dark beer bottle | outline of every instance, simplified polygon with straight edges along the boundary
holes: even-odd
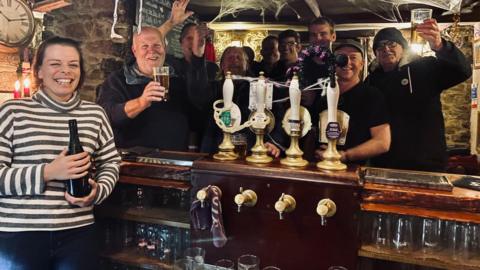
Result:
[[[90,192],[90,186],[88,182],[89,174],[77,179],[70,179],[65,182],[67,191],[69,194],[75,197],[83,197],[87,196]],[[71,155],[80,153],[84,152],[83,148],[80,143],[77,126],[77,121],[74,119],[69,120],[69,129],[70,135],[67,155]]]

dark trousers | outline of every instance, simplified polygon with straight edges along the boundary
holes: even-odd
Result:
[[[97,253],[98,243],[95,243],[95,234],[94,225],[90,225],[79,228],[59,231],[45,232],[41,231],[29,232],[0,232],[0,269],[5,270],[84,270],[97,269],[98,256]]]

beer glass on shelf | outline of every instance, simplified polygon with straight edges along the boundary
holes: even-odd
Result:
[[[257,256],[249,254],[245,254],[247,255],[241,255],[238,259],[238,270],[259,270],[260,260]]]
[[[233,261],[228,259],[220,259],[215,262],[215,269],[223,270],[232,269],[232,270],[236,268],[233,267],[235,266]]]
[[[373,220],[372,225],[372,229],[373,235],[372,239],[374,244],[376,248],[381,249],[390,247],[390,243],[392,239],[391,232],[391,219],[390,215],[382,213],[376,213]]]
[[[197,247],[193,247],[191,248],[187,248],[185,252],[185,265],[187,270],[198,270],[203,269],[205,257],[205,251],[203,248]]]
[[[420,36],[416,30],[417,25],[422,23],[425,21],[424,20],[432,18],[432,9],[426,8],[417,8],[419,9],[415,9],[411,10],[411,43],[414,44],[424,44],[425,40],[421,37]]]
[[[396,251],[401,253],[405,252],[407,253],[413,251],[413,239],[412,222],[412,218],[408,216],[400,216],[396,220],[394,228],[393,237],[392,243]]]
[[[441,222],[437,219],[432,219],[426,218],[422,219],[421,228],[422,226],[421,243],[421,249],[423,253],[427,253],[432,254],[440,248],[441,232]]]
[[[447,249],[450,253],[452,259],[460,261],[464,258],[465,254],[463,253],[467,250],[465,247],[466,243],[468,246],[468,240],[466,227],[463,223],[454,221],[448,221],[446,226],[447,226]]]
[[[168,101],[169,97],[169,67],[167,66],[163,66],[159,67],[154,67],[153,70],[153,79],[155,82],[159,82],[165,89],[165,95],[163,99],[163,101]]]

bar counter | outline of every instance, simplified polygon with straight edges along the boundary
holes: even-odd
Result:
[[[456,187],[450,191],[372,183],[366,180],[365,174],[367,169],[349,165],[348,170],[336,172],[319,170],[313,163],[302,169],[286,168],[276,160],[271,164],[263,166],[249,164],[244,161],[224,162],[215,161],[208,156],[194,161],[192,166],[173,166],[169,164],[154,164],[134,162],[122,162],[120,184],[141,185],[190,191],[191,201],[195,200],[198,191],[211,185],[219,186],[222,193],[221,197],[223,224],[228,240],[224,247],[214,247],[210,230],[200,231],[192,230],[190,226],[180,225],[184,228],[190,227],[193,246],[201,246],[207,250],[206,263],[212,263],[219,259],[226,258],[234,260],[243,254],[255,254],[260,257],[262,267],[268,265],[277,265],[281,270],[296,269],[326,269],[334,265],[344,266],[348,269],[367,269],[358,266],[362,257],[448,269],[480,269],[480,256],[468,262],[455,261],[440,252],[434,256],[417,256],[418,252],[407,254],[378,249],[364,242],[364,235],[369,233],[363,224],[362,217],[367,213],[383,213],[395,215],[406,215],[423,218],[437,218],[443,220],[476,223],[480,224],[480,192]],[[239,213],[233,198],[242,191],[248,189],[255,191],[259,199],[254,207],[242,206]],[[296,205],[294,210],[280,217],[274,206],[283,193],[295,197]],[[333,216],[322,219],[315,210],[322,199],[331,199],[336,205],[336,212]],[[191,173],[190,179],[173,179],[165,174],[166,170]],[[456,181],[460,175],[443,174],[450,181]],[[184,211],[180,219],[182,224],[187,223],[188,211]],[[168,221],[168,217],[162,217],[164,224],[176,224]],[[178,215],[173,214],[174,219],[179,219]]]

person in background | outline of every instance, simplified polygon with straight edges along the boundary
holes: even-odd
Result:
[[[335,25],[333,21],[327,17],[319,17],[308,23],[308,33],[310,46],[319,46],[323,48],[330,48],[332,43],[336,41]],[[309,57],[304,60],[304,81],[306,85],[310,85],[316,83],[318,79],[328,77],[328,67],[325,62],[317,57]],[[309,91],[302,94],[303,103],[312,113],[311,106],[314,104],[315,100],[320,98],[320,91]]]
[[[300,43],[301,42],[299,33],[293,30],[289,29],[281,32],[278,37],[279,43],[279,49],[280,57],[278,63],[271,73],[271,79],[278,81],[285,81],[291,78],[287,78],[287,69],[297,64],[298,59],[298,55],[302,47]]]
[[[248,69],[248,57],[242,47],[227,47],[222,54],[220,62],[220,67],[223,74],[225,77],[227,71],[230,71],[232,75],[246,76]],[[233,80],[234,86],[234,95],[232,101],[240,108],[242,120],[242,123],[248,120],[250,114],[249,105],[249,97],[250,83],[245,80]],[[209,121],[206,133],[202,142],[201,152],[213,153],[217,151],[223,135],[221,129],[214,123],[213,116]],[[255,139],[255,135],[247,128],[238,132],[244,134],[248,141],[248,150],[253,146]],[[266,141],[266,145],[269,150],[269,153],[275,157],[280,156],[280,149],[274,144]],[[222,99],[223,80],[217,82],[214,87],[216,90],[216,96],[215,100]],[[209,115],[213,115],[212,110]]]
[[[165,45],[163,36],[156,28],[148,27],[143,27],[141,33],[135,33],[133,37],[132,51],[135,57],[135,62],[129,65],[127,64],[121,69],[112,73],[102,85],[100,89],[97,101],[105,110],[111,122],[115,135],[116,147],[127,148],[138,146],[168,150],[186,151],[188,147],[189,135],[192,123],[198,120],[196,112],[204,110],[209,106],[214,92],[209,88],[206,66],[203,56],[205,43],[199,32],[195,31],[192,47],[192,67],[186,71],[192,73],[185,76],[186,80],[178,77],[170,77],[168,101],[164,101],[165,93],[165,87],[152,80],[153,68],[163,66],[165,58]]]
[[[437,57],[420,57],[410,52],[407,42],[398,29],[394,28],[384,28],[377,33],[373,42],[373,48],[376,58],[370,67],[370,73],[366,80],[369,85],[376,87],[384,94],[391,119],[392,144],[389,152],[372,160],[375,166],[391,168],[431,171],[443,171],[447,163],[445,132],[440,95],[444,90],[464,81],[471,76],[472,71],[463,54],[453,43],[442,39],[436,19],[428,19],[416,27],[420,36],[428,42]]]
[[[258,62],[254,61],[251,67],[251,70],[254,76],[258,77],[260,72],[263,71],[265,77],[270,78],[272,70],[274,69],[280,57],[278,47],[278,37],[269,35],[262,40],[261,49],[260,53],[262,57],[262,61]]]
[[[252,67],[255,61],[255,52],[251,47],[247,46],[243,46],[243,48],[247,56],[248,69],[248,73],[251,74],[252,74]]]
[[[201,38],[205,38],[208,33],[208,30],[205,24],[199,25],[195,23],[186,23],[183,27],[180,34],[180,43],[182,51],[183,56],[182,58],[176,57],[170,54],[166,54],[166,63],[172,68],[173,76],[177,76],[186,79],[185,76],[193,74],[187,70],[193,68],[192,61],[205,61],[206,67],[207,69],[208,81],[214,81],[220,68],[214,63],[203,59],[198,59],[203,57],[198,57],[193,54],[193,41],[195,37],[197,30]]]
[[[205,65],[209,83],[215,80],[219,69],[216,64],[205,59],[203,54],[200,58],[193,53],[193,42],[197,33],[197,32],[203,40],[208,34],[208,30],[205,24],[198,25],[194,23],[186,23],[183,27],[180,36],[180,43],[183,55],[182,59],[169,54],[167,54],[165,62],[170,66],[170,71],[172,77],[177,77],[185,81],[193,81],[195,78],[187,78],[187,76],[193,76],[197,74],[194,69],[200,65]],[[189,136],[189,151],[198,151],[199,145],[205,131],[205,124],[210,116],[208,113],[210,108],[202,108],[202,110],[198,110],[194,107],[192,107],[192,114],[195,115],[197,120],[192,122],[190,127],[191,129]]]
[[[351,162],[362,165],[365,165],[368,159],[388,151],[391,139],[386,104],[383,96],[379,90],[365,84],[360,80],[360,75],[365,65],[363,58],[363,48],[361,44],[354,40],[348,40],[337,45],[334,51],[335,54],[344,54],[348,59],[348,63],[344,68],[337,67],[336,71],[338,86],[340,93],[338,109],[347,114],[349,119],[347,123],[342,123],[348,125],[345,144],[341,145],[337,144],[342,162]],[[326,96],[316,101],[316,109],[319,113],[328,109]],[[316,150],[316,157],[321,160],[327,145],[322,145],[322,148]]]
[[[79,43],[68,38],[53,37],[41,43],[35,56],[33,66],[33,76],[37,90],[31,99],[18,99],[6,101],[0,107],[0,202],[2,206],[0,210],[0,264],[2,269],[23,269],[27,270],[46,269],[97,269],[97,251],[98,241],[95,237],[93,207],[107,198],[112,191],[119,177],[120,157],[115,147],[112,130],[107,117],[102,108],[96,104],[81,100],[79,92],[85,77],[84,62]],[[65,190],[65,180],[81,178],[88,174],[90,167],[95,167],[95,174],[88,180],[92,190],[88,196],[80,198],[70,196]],[[78,123],[78,134],[85,152],[72,155],[66,155],[69,142],[69,119],[76,119]]]
[[[316,46],[329,47],[332,43],[336,41],[335,23],[331,19],[327,17],[319,17],[311,21],[308,25],[308,30],[309,40],[310,46]]]

